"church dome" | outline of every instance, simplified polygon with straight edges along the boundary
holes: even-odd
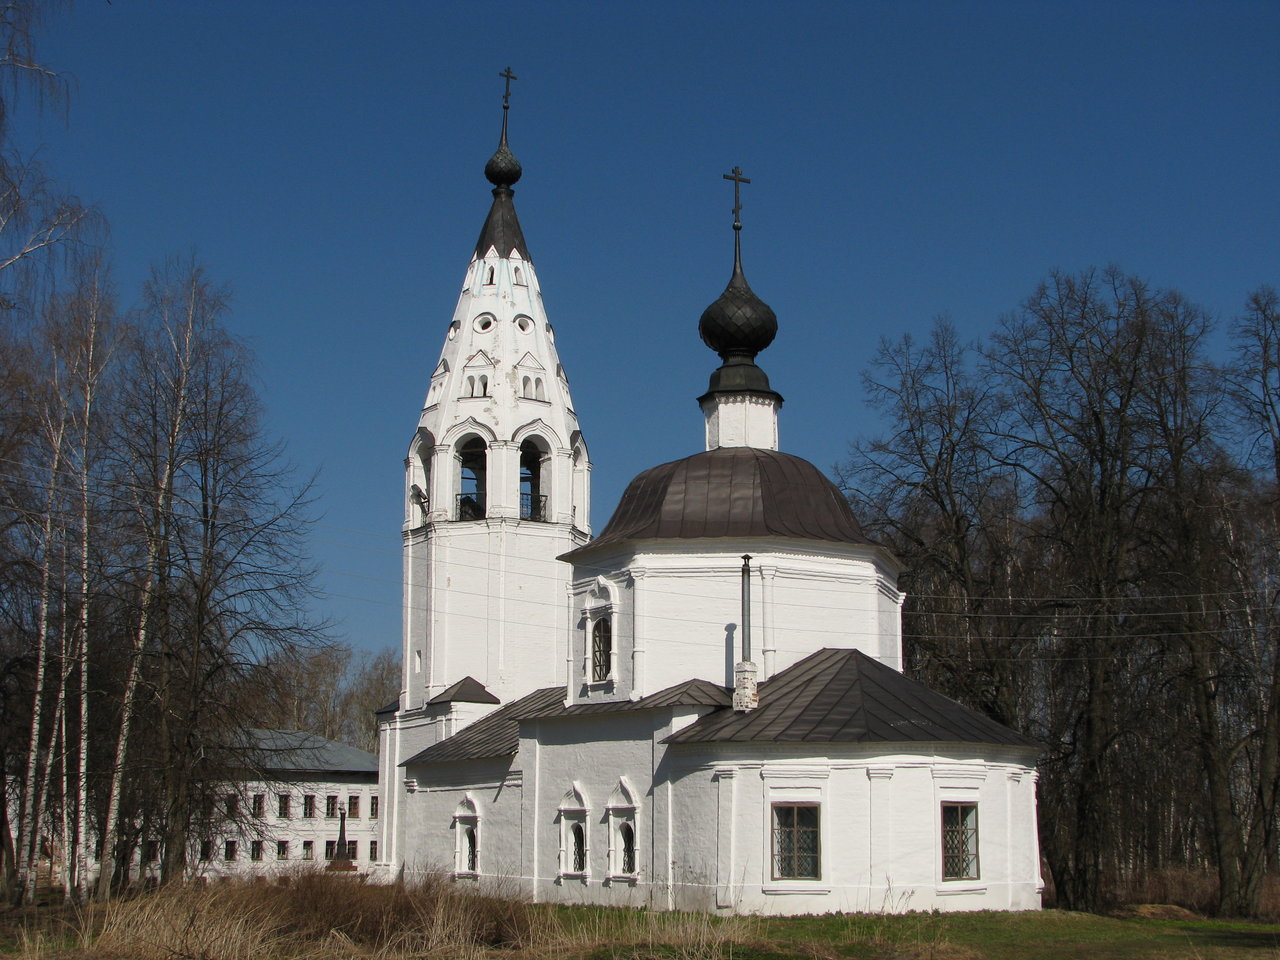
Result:
[[[486,164],[484,172],[487,179],[497,187],[509,187],[518,182],[522,174],[522,167],[509,148],[506,140],[505,127],[499,147]]]
[[[777,333],[778,327],[775,312],[753,292],[746,280],[739,260],[736,256],[734,269],[730,282],[719,298],[706,308],[700,318],[699,331],[702,340],[725,360],[740,355],[751,358],[771,344]]]
[[[782,452],[749,447],[722,447],[650,468],[631,481],[609,523],[598,538],[572,554],[629,540],[776,537],[846,543],[870,544],[840,490],[810,462]]]

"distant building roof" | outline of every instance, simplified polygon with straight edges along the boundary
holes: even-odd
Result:
[[[835,542],[870,544],[840,490],[815,466],[804,459],[776,451],[747,447],[723,447],[649,468],[630,482],[614,514],[598,538],[562,557],[571,561],[605,546],[631,540],[778,537]]]
[[[251,741],[251,749],[258,758],[261,768],[271,772],[310,773],[378,773],[378,757],[366,751],[313,734],[300,731],[258,729],[248,731]]]
[[[915,742],[961,742],[1039,748],[1039,743],[918,683],[860,651],[848,649],[821,649],[759,685],[759,707],[744,713],[726,709],[710,713],[666,739],[665,743],[729,742],[843,742],[870,743]]]

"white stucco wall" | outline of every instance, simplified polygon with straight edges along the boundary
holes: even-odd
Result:
[[[1037,909],[1042,888],[1035,823],[1035,779],[1031,751],[975,745],[731,744],[665,746],[659,741],[697,716],[699,709],[627,711],[524,722],[518,758],[437,765],[420,770],[402,815],[419,857],[407,865],[454,867],[458,805],[470,800],[477,812],[480,838],[479,876],[465,881],[514,883],[535,900],[727,912],[781,914],[863,911]],[[819,805],[821,877],[814,880],[776,880],[772,874],[772,807],[776,802]],[[946,801],[978,804],[978,879],[943,880],[941,806]],[[635,875],[622,878],[610,854],[623,778],[632,798],[623,802],[637,835]],[[587,832],[586,869],[580,874],[566,868],[564,823],[580,816]]]
[[[571,660],[567,666],[571,698],[576,702],[600,699],[636,699],[694,677],[731,687],[740,645],[742,553],[749,551],[752,557],[752,651],[762,681],[823,647],[856,648],[897,669],[901,669],[900,593],[896,587],[896,573],[882,552],[872,547],[773,540],[744,545],[741,541],[648,541],[590,559],[574,566],[570,620]],[[606,591],[612,598],[616,672],[610,684],[587,686],[592,613]]]

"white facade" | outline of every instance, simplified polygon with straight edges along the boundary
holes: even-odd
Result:
[[[589,463],[532,269],[511,207],[503,210],[510,249],[486,245],[495,211],[472,260],[408,458],[406,478],[404,683],[399,703],[384,718],[380,758],[385,876],[444,867],[465,883],[516,882],[535,900],[774,914],[865,910],[1038,908],[1041,888],[1035,814],[1036,744],[902,677],[901,595],[894,556],[864,537],[842,496],[811,464],[776,452],[781,401],[753,359],[771,341],[777,322],[746,285],[738,258],[730,288],[703,316],[703,337],[725,360],[701,401],[707,452],[642,473],[597,541],[588,543]],[[759,672],[759,707],[740,712],[729,707],[747,633]],[[510,203],[509,184],[491,174],[496,206]]]

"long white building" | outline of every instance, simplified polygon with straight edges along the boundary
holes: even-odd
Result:
[[[638,475],[597,539],[589,539],[589,460],[512,196],[522,170],[508,147],[505,98],[501,146],[485,168],[495,198],[472,256],[406,459],[404,543],[404,672],[401,699],[384,712],[380,748],[383,870],[390,875],[444,866],[462,882],[516,879],[533,899],[761,913],[926,909],[1030,909],[1039,907],[1041,886],[1035,811],[1036,743],[904,677],[897,560],[865,536],[842,495],[814,465],[777,449],[780,397],[755,359],[777,332],[777,320],[744,279],[736,204],[733,273],[725,291],[703,314],[697,330],[720,360],[700,398],[705,449]]]

